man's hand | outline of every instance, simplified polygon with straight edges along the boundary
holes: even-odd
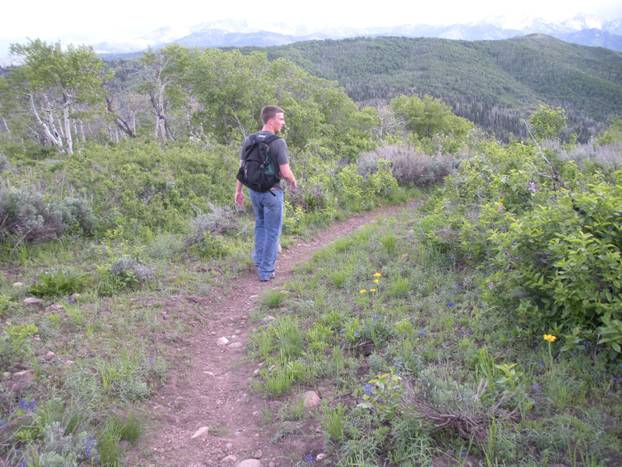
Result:
[[[241,208],[243,207],[245,198],[243,192],[241,191],[236,191],[235,198],[235,202],[237,206]]]

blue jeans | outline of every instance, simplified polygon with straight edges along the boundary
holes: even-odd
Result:
[[[260,279],[265,280],[269,279],[275,268],[275,263],[278,251],[278,247],[282,224],[283,216],[284,195],[281,189],[275,188],[270,191],[263,193],[249,190],[256,221],[255,226],[255,245],[253,255],[253,259],[257,267]]]

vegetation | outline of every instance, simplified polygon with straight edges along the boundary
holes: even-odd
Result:
[[[567,132],[577,121],[574,107],[539,106],[528,121],[530,140],[504,146],[489,139],[437,97],[392,95],[391,105],[377,109],[356,105],[336,83],[313,76],[287,59],[269,60],[267,53],[166,48],[107,69],[89,48],[66,48],[35,41],[13,48],[26,62],[0,78],[0,360],[0,456],[10,464],[44,465],[119,464],[123,458],[122,441],[134,442],[141,434],[141,422],[132,409],[153,394],[197,321],[211,319],[201,300],[218,290],[221,295],[236,276],[251,270],[251,212],[232,209],[233,184],[242,137],[258,128],[258,108],[269,102],[285,107],[292,166],[302,188],[287,194],[283,244],[347,214],[407,199],[424,191],[431,196],[422,210],[340,240],[303,267],[286,289],[266,293],[259,310],[277,317],[254,334],[250,342],[254,356],[265,361],[252,386],[267,397],[284,401],[297,387],[328,384],[318,421],[332,454],[346,466],[389,462],[402,465],[475,460],[490,464],[553,463],[603,465],[620,463],[620,370],[622,335],[620,121],[611,118],[608,129],[587,145],[577,145]],[[379,74],[399,70],[405,61],[383,49],[390,46],[409,54],[409,43],[386,38],[373,63]],[[307,423],[313,418],[297,400],[285,401],[279,416],[289,423]],[[457,59],[466,48],[475,62],[488,43],[440,42],[443,51]],[[585,87],[605,116],[617,101],[615,84],[605,104],[596,88]],[[536,108],[531,89],[518,84],[511,99],[522,92]],[[513,43],[522,52],[539,37]],[[605,81],[605,71],[593,63],[593,71]],[[334,44],[369,44],[364,40],[353,40]],[[616,73],[617,55],[606,73]]]
[[[620,422],[622,415],[621,331],[622,263],[620,256],[620,167],[622,160],[618,151],[616,169],[593,160],[579,168],[575,159],[562,151],[519,143],[506,147],[487,142],[461,164],[419,211],[363,229],[320,252],[284,287],[278,314],[266,299],[256,314],[259,320],[267,313],[277,318],[253,334],[252,353],[264,363],[254,382],[255,389],[287,407],[293,405],[303,391],[320,387],[324,404],[321,411],[308,411],[295,422],[285,418],[277,419],[276,430],[288,423],[290,436],[320,424],[324,433],[324,449],[333,465],[549,465],[615,465],[622,460]]]

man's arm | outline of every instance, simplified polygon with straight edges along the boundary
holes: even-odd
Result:
[[[294,188],[297,188],[297,182],[295,177],[293,173],[290,168],[288,163],[284,164],[280,164],[279,166],[280,176],[288,181],[290,185]]]
[[[236,183],[235,194],[234,198],[236,205],[242,208],[244,204],[244,195],[242,189],[243,185],[240,181],[236,179]],[[243,164],[241,160],[240,165]]]

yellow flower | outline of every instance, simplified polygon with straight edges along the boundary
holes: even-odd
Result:
[[[361,289],[359,293],[362,295],[366,294],[367,292],[367,290],[365,289]]]
[[[372,288],[368,290],[372,293],[376,293],[377,291],[377,289],[376,288]]]
[[[373,277],[378,278],[382,276],[383,275],[379,272],[377,272],[373,274]]]
[[[544,337],[544,340],[550,343],[556,342],[557,338],[555,335],[546,334],[542,337]]]
[[[374,279],[372,282],[375,284],[379,284],[380,280],[378,279]]]

